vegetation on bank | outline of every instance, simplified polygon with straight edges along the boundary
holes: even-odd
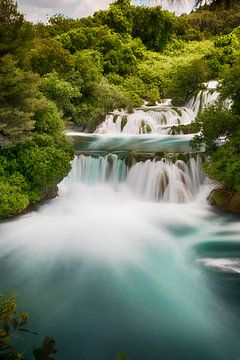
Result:
[[[195,142],[204,141],[206,145],[208,154],[210,155],[204,166],[205,171],[209,177],[240,194],[240,108],[240,65],[237,60],[232,67],[227,69],[224,75],[224,79],[220,87],[221,97],[218,104],[206,110],[198,116],[197,123],[202,130],[201,136],[195,138]],[[226,104],[225,99],[229,99]],[[231,105],[229,107],[229,100]]]
[[[64,124],[55,103],[46,98],[40,91],[40,78],[35,74],[30,71],[25,71],[18,68],[11,54],[7,54],[2,57],[0,61],[0,126],[1,130],[0,135],[1,142],[0,155],[0,191],[1,195],[0,210],[0,219],[21,212],[31,204],[46,198],[49,193],[50,189],[55,187],[58,182],[69,172],[70,167],[69,163],[72,157],[73,153],[71,146],[63,134]]]
[[[193,146],[198,146],[198,144],[204,142],[206,146],[207,153],[209,156],[204,165],[205,172],[209,177],[225,187],[225,191],[221,192],[221,198],[224,193],[228,199],[234,198],[234,206],[232,210],[239,208],[235,200],[239,199],[240,189],[240,89],[240,60],[240,26],[229,34],[219,37],[215,41],[215,51],[211,56],[221,67],[221,80],[219,84],[219,89],[220,95],[218,103],[199,114],[194,124],[201,132],[201,136],[196,136],[193,142]]]

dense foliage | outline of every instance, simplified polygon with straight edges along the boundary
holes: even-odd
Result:
[[[31,72],[22,70],[18,68],[13,60],[11,55],[6,55],[1,58],[0,83],[0,87],[1,91],[0,100],[1,107],[0,112],[0,134],[1,138],[0,159],[0,192],[1,196],[0,211],[0,219],[23,211],[30,204],[47,197],[50,189],[55,187],[58,182],[69,172],[70,168],[69,162],[72,156],[72,149],[70,145],[63,134],[64,124],[55,103],[45,98],[39,89],[39,77]]]
[[[215,0],[209,6],[205,6],[187,16],[181,16],[179,19],[177,31],[178,35],[183,37],[183,38],[191,41],[196,40],[198,41],[211,38],[217,35],[227,34],[229,33],[240,24],[240,5],[238,0]]]
[[[215,49],[212,56],[220,65],[222,69],[221,78],[219,89],[221,95],[218,104],[206,110],[198,116],[196,125],[203,130],[200,137],[196,138],[195,142],[204,141],[207,147],[207,151],[210,156],[204,167],[209,177],[240,193],[240,142],[239,140],[240,134],[240,68],[239,57],[240,53],[239,49],[240,41],[240,28],[236,28],[231,34],[220,37],[215,41]]]
[[[200,140],[205,142],[210,157],[204,167],[206,172],[211,178],[228,187],[235,190],[240,193],[240,117],[239,109],[240,107],[239,95],[240,89],[240,81],[239,83],[240,69],[239,64],[233,65],[233,67],[226,71],[221,89],[221,99],[218,105],[206,110],[201,114],[198,117],[197,121],[202,129],[202,134]],[[230,108],[222,105],[222,103],[226,98],[231,99],[232,104]]]

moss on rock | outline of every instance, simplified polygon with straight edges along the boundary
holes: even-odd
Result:
[[[240,195],[235,191],[231,189],[223,187],[224,188],[219,188],[212,190],[207,199],[210,204],[224,210],[237,213],[240,213]]]

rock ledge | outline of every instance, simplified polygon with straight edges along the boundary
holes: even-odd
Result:
[[[240,195],[233,190],[225,187],[220,187],[222,188],[217,188],[212,190],[207,199],[210,204],[224,210],[237,213],[240,213]]]

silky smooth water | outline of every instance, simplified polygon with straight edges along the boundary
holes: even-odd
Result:
[[[86,152],[103,151],[107,153],[115,151],[123,151],[130,152],[128,151],[141,152],[169,152],[173,153],[186,152],[191,152],[193,151],[188,142],[194,137],[194,134],[186,135],[156,135],[152,134],[142,135],[124,135],[120,134],[116,135],[102,134],[92,134],[77,132],[68,132],[68,135],[72,137],[74,142],[75,148],[77,152]]]
[[[41,339],[48,334],[55,338],[58,350],[55,360],[114,360],[118,352],[125,352],[130,360],[240,360],[240,225],[239,218],[223,213],[216,213],[206,202],[211,186],[202,173],[200,157],[190,157],[187,163],[165,159],[140,162],[133,161],[131,166],[121,158],[107,153],[134,152],[191,152],[189,141],[194,135],[159,135],[158,131],[163,119],[170,126],[178,122],[176,110],[168,108],[167,112],[160,114],[158,110],[142,109],[129,117],[126,133],[119,133],[122,119],[118,114],[119,125],[110,118],[100,127],[106,134],[92,134],[72,133],[77,152],[91,154],[100,152],[109,155],[94,157],[82,155],[74,159],[72,172],[60,185],[59,197],[44,204],[37,210],[0,224],[0,288],[6,295],[13,291],[17,293],[20,310],[28,311],[31,316],[30,327],[39,333],[39,337],[17,343],[18,347],[26,352],[30,360],[32,344],[39,346]],[[192,102],[189,114],[195,115],[203,106],[216,100],[216,96],[201,92]],[[151,125],[155,133],[137,135],[143,114],[146,121],[144,126]],[[182,109],[180,123],[187,123],[186,111]]]
[[[232,216],[215,212],[205,201],[210,185],[203,185],[187,203],[168,203],[139,197],[124,182],[121,186],[113,187],[113,180],[88,182],[71,174],[61,185],[59,197],[42,206],[37,210],[0,225],[0,259],[1,289],[6,294],[11,291],[17,292],[20,309],[28,311],[31,316],[30,327],[39,332],[40,337],[21,342],[19,346],[29,353],[32,343],[39,344],[42,336],[51,335],[56,339],[58,351],[55,359],[74,360],[82,359],[97,360],[114,359],[119,351],[126,352],[131,360],[236,360],[240,358],[240,277],[239,273],[240,255],[240,222]]]

